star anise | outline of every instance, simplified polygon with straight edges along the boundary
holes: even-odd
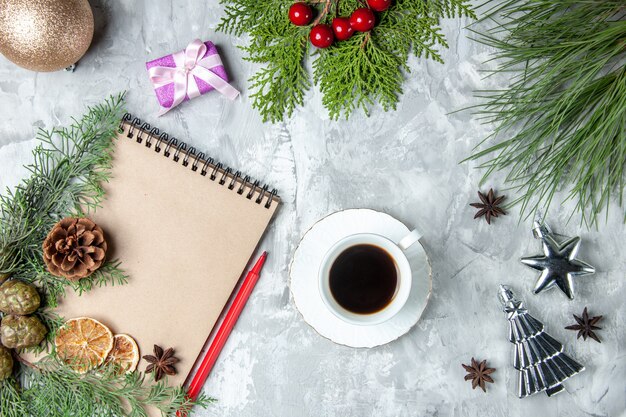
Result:
[[[489,375],[497,370],[486,366],[486,359],[479,363],[472,357],[471,362],[471,366],[466,365],[462,364],[463,368],[469,373],[464,377],[464,380],[472,380],[472,388],[475,389],[478,385],[486,393],[485,382],[494,383],[494,381]]]
[[[584,341],[589,337],[601,344],[599,337],[595,334],[594,330],[599,330],[602,328],[595,325],[604,317],[602,316],[597,316],[590,318],[588,314],[587,307],[585,307],[582,314],[582,318],[576,315],[573,315],[577,323],[577,324],[565,327],[565,329],[578,331],[577,338],[583,337]]]
[[[489,225],[492,217],[497,217],[501,215],[506,215],[507,213],[501,208],[499,206],[506,197],[504,196],[500,196],[496,197],[492,188],[486,195],[479,191],[478,195],[481,201],[480,203],[472,203],[469,205],[476,208],[480,210],[475,214],[474,219],[484,216]]]
[[[158,381],[164,377],[164,375],[175,375],[177,372],[173,365],[179,362],[178,358],[174,357],[174,351],[171,347],[164,351],[160,346],[154,344],[154,355],[146,355],[142,357],[149,363],[144,372],[149,373],[154,372],[154,377],[155,381]]]

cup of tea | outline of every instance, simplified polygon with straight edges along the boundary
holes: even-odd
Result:
[[[335,243],[324,256],[319,272],[319,288],[322,299],[329,310],[339,318],[351,324],[364,325],[374,325],[387,321],[400,311],[409,297],[412,281],[412,272],[405,251],[419,240],[421,235],[414,230],[397,243],[383,236],[372,233],[363,233],[350,235]]]

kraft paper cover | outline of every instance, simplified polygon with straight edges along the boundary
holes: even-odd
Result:
[[[128,284],[97,288],[80,296],[70,291],[60,304],[58,313],[66,319],[83,316],[93,317],[107,325],[114,333],[127,333],[137,340],[141,356],[152,353],[154,344],[174,348],[180,361],[177,365],[178,374],[168,379],[172,385],[184,383],[221,312],[255,250],[278,205],[275,197],[269,209],[265,207],[267,194],[260,205],[256,203],[259,191],[250,199],[246,199],[250,186],[241,195],[236,192],[241,182],[232,190],[216,181],[191,169],[192,163],[185,167],[181,164],[184,154],[177,163],[173,161],[174,148],[169,158],[154,150],[154,142],[150,148],[136,141],[137,128],[132,139],[126,136],[131,125],[124,123],[124,130],[116,139],[111,182],[105,184],[106,198],[102,207],[90,217],[103,228],[109,247],[107,259],[119,259],[129,277]],[[146,368],[146,361],[142,359],[137,368],[142,371]]]

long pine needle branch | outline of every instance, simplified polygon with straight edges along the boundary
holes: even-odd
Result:
[[[499,66],[493,73],[510,73],[511,82],[507,89],[479,91],[478,95],[483,101],[477,112],[483,121],[497,125],[494,133],[479,145],[469,160],[481,160],[479,167],[485,169],[484,181],[497,171],[506,171],[506,182],[521,195],[514,203],[520,204],[523,217],[533,216],[537,210],[547,212],[560,189],[569,191],[563,201],[573,200],[582,222],[590,226],[596,224],[602,211],[608,216],[609,202],[614,200],[623,208],[624,181],[626,162],[626,7],[622,1],[599,1],[508,0],[503,2],[489,1],[482,6],[489,10],[480,22],[492,26],[487,32],[474,31],[476,40],[495,49],[494,58]]]

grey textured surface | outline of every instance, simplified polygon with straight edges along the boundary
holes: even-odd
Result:
[[[369,118],[359,114],[346,121],[330,122],[315,89],[307,96],[307,106],[281,125],[263,124],[251,106],[245,83],[256,67],[244,61],[237,47],[246,41],[213,32],[223,10],[217,1],[188,0],[122,1],[92,0],[96,17],[96,39],[75,73],[36,74],[20,69],[0,57],[0,186],[14,185],[27,172],[19,167],[29,161],[36,127],[62,124],[114,91],[128,90],[128,109],[147,121],[278,188],[285,202],[261,247],[272,253],[260,282],[204,390],[220,402],[196,416],[336,416],[340,417],[469,416],[624,416],[625,407],[626,356],[624,338],[624,274],[626,270],[626,229],[617,215],[591,232],[567,220],[572,205],[551,211],[550,223],[556,232],[584,237],[580,257],[598,268],[595,275],[578,279],[575,301],[568,301],[557,289],[535,296],[530,293],[537,274],[518,263],[521,256],[540,253],[539,242],[532,239],[529,222],[518,223],[516,210],[490,227],[472,219],[474,211],[467,205],[475,200],[480,171],[459,162],[492,127],[479,124],[468,112],[449,113],[475,103],[471,90],[506,84],[504,76],[482,80],[479,72],[490,51],[470,41],[462,27],[468,22],[446,21],[443,25],[451,47],[444,53],[445,65],[413,58],[398,111],[387,114],[376,109]],[[420,322],[410,333],[394,343],[372,350],[357,350],[336,345],[317,335],[302,319],[291,301],[287,285],[289,261],[302,234],[319,218],[331,212],[352,207],[366,207],[384,211],[423,231],[425,245],[433,264],[433,297]],[[506,339],[507,323],[496,299],[498,283],[510,284],[526,301],[529,309],[587,370],[566,383],[566,392],[551,399],[542,394],[519,401],[515,396],[516,372],[512,368],[511,345]],[[242,98],[232,104],[216,94],[203,95],[156,121],[157,104],[144,68],[145,61],[182,48],[194,37],[209,38],[217,44]],[[604,314],[601,344],[575,339],[575,333],[563,329],[587,305],[593,314]],[[486,395],[464,382],[462,364],[474,357],[487,360],[498,369]],[[491,185],[499,189],[503,185],[496,180]]]

